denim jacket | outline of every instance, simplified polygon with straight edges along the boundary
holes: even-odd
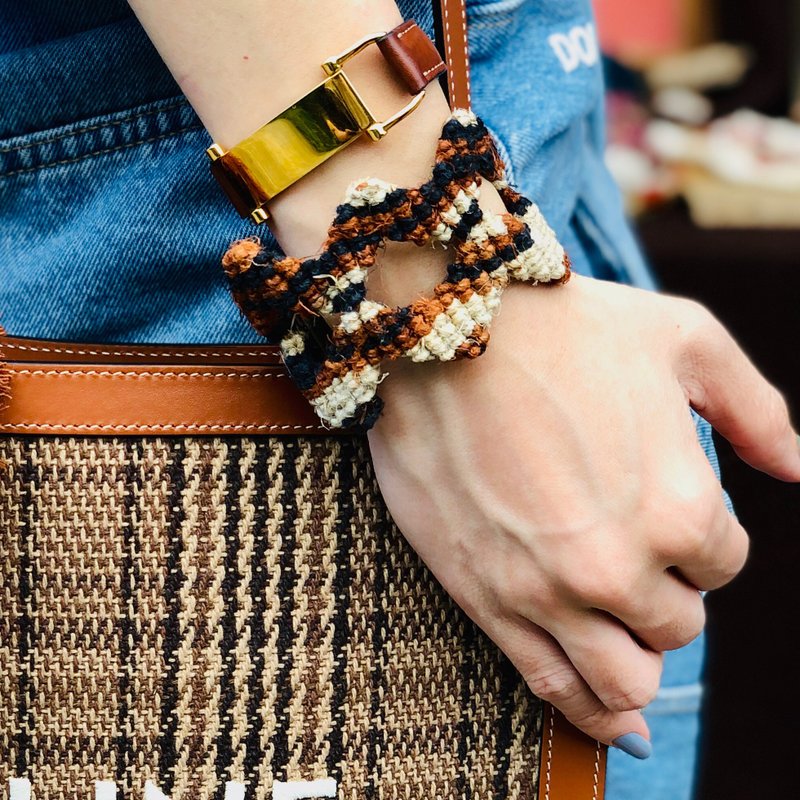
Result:
[[[13,334],[87,341],[246,342],[257,338],[232,304],[218,263],[229,241],[255,232],[250,223],[239,219],[209,174],[204,151],[210,139],[124,0],[87,0],[78,4],[55,0],[0,0],[0,322]],[[650,279],[622,214],[618,192],[603,165],[602,77],[589,0],[471,0],[468,5],[474,108],[493,131],[516,184],[537,202],[563,241],[578,272],[650,285]],[[400,1],[405,18],[415,17],[432,35],[432,4],[426,0]]]

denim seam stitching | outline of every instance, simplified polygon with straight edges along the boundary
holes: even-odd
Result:
[[[236,357],[263,357],[268,354],[263,351],[236,351],[232,352],[216,350],[196,350],[184,352],[182,351],[174,353],[167,351],[153,353],[140,351],[111,348],[107,350],[85,350],[68,347],[42,347],[30,345],[21,345],[3,342],[2,348],[6,351],[15,350],[33,352],[57,353],[71,355],[108,356],[148,357],[169,358],[192,357],[219,357],[223,358]]]
[[[191,125],[153,137],[137,141],[131,142],[111,148],[96,151],[74,158],[45,163],[35,166],[0,174],[0,178],[4,178],[25,173],[32,172],[51,167],[74,163],[118,151],[167,138],[187,131],[204,129],[201,123]]]
[[[14,153],[40,146],[54,143],[64,139],[103,129],[110,128],[146,116],[170,111],[181,106],[188,106],[188,101],[183,98],[171,104],[160,108],[149,109],[132,115],[99,124],[77,129],[51,138],[14,147],[0,148],[0,154]]]

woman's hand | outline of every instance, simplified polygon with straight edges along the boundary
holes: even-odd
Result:
[[[486,354],[476,361],[447,364],[393,364],[382,390],[387,409],[369,438],[379,482],[389,508],[400,529],[457,602],[514,662],[535,694],[553,703],[577,726],[605,743],[630,732],[650,738],[640,710],[652,700],[659,686],[662,652],[686,645],[701,632],[706,617],[700,592],[726,585],[743,567],[749,546],[746,533],[724,506],[721,488],[696,437],[690,405],[710,421],[748,463],[784,480],[800,481],[800,454],[782,397],[758,373],[724,329],[708,312],[694,303],[577,276],[565,287],[510,286]]]
[[[742,567],[747,547],[745,534],[724,510],[718,485],[694,435],[686,400],[707,416],[751,463],[786,479],[800,479],[800,460],[782,400],[758,375],[719,326],[692,304],[577,278],[565,288],[509,287],[488,353],[475,363],[436,365],[396,364],[382,389],[388,408],[370,438],[380,483],[397,524],[454,597],[513,660],[538,695],[550,700],[581,728],[606,741],[626,732],[647,733],[643,719],[633,710],[646,704],[658,686],[660,650],[685,644],[702,628],[703,608],[697,590],[722,585]],[[370,32],[390,29],[402,19],[394,0],[347,3],[331,0],[308,3],[129,0],[132,7],[213,138],[229,147],[318,83],[321,60]],[[286,252],[299,256],[315,252],[349,182],[372,175],[410,187],[426,180],[448,104],[434,83],[423,105],[379,145],[357,142],[272,201],[273,231]],[[444,272],[443,251],[418,251],[409,258],[389,249],[374,282],[390,303],[430,288]],[[379,118],[391,114],[409,99],[375,48],[367,48],[346,70]],[[498,198],[486,184],[485,203],[497,206]]]

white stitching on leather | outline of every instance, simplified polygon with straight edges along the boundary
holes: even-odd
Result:
[[[399,39],[407,33],[413,28],[417,26],[415,22],[412,22],[404,29],[396,34],[396,38]]]
[[[551,800],[551,772],[553,756],[555,732],[555,710],[553,706],[550,706],[550,710],[548,724],[548,735],[547,752],[545,772],[545,789],[544,800]],[[602,747],[599,739],[596,743],[596,749],[593,776],[593,783],[592,800],[598,800],[600,766]]]
[[[462,0],[461,5],[462,27],[465,70],[465,74],[467,97],[467,106],[471,109],[471,78],[469,52],[467,28],[466,1]]]
[[[441,66],[444,66],[444,62],[440,60],[439,62],[432,67],[422,73],[425,78],[431,72],[437,69]]]
[[[0,431],[11,432],[18,430],[38,430],[55,431],[67,429],[77,431],[156,432],[166,431],[185,432],[198,432],[216,430],[237,432],[302,431],[325,431],[325,427],[318,424],[297,425],[283,424],[259,424],[242,421],[231,423],[204,423],[184,422],[152,424],[139,422],[122,424],[49,423],[32,421],[0,424]],[[142,378],[189,378],[193,377],[235,379],[258,379],[287,378],[285,373],[220,373],[198,372],[118,372],[91,370],[31,370],[27,369],[17,370],[12,368],[12,375],[39,376],[52,376],[73,378],[88,377],[105,377],[121,379]]]
[[[545,778],[545,795],[544,800],[550,800],[551,778],[551,770],[553,750],[553,744],[555,732],[554,721],[555,711],[551,705],[548,726],[548,741],[546,765]]]
[[[203,372],[158,372],[136,371],[108,371],[64,369],[16,369],[12,364],[11,369],[12,375],[18,375],[42,377],[47,376],[72,377],[135,378],[207,378],[216,379],[220,378],[231,379],[247,379],[285,378],[289,376],[284,373],[225,373]]]
[[[449,3],[443,0],[442,4],[443,8],[446,55],[448,66],[448,76],[450,89],[451,107],[454,103],[456,90],[452,56],[453,52],[449,13]],[[466,3],[462,0],[461,7],[463,46],[465,69],[465,76],[467,100],[467,107],[471,107],[470,71],[467,29]]]
[[[122,424],[73,424],[65,423],[57,424],[28,421],[24,422],[0,424],[0,431],[12,433],[17,430],[38,430],[57,431],[65,429],[71,430],[100,432],[104,431],[131,432],[138,432],[143,431],[157,433],[162,431],[185,432],[219,430],[239,432],[290,430],[326,431],[321,425],[289,425],[241,423],[220,424],[206,423],[202,424],[192,423],[173,423],[151,424],[138,423]]]
[[[601,744],[599,739],[596,744],[596,752],[593,779],[593,791],[592,800],[598,800],[599,782],[600,756],[601,754]]]
[[[116,356],[174,358],[185,357],[262,357],[269,354],[265,351],[216,351],[212,350],[206,351],[174,351],[154,352],[132,351],[116,349],[106,350],[84,350],[67,347],[55,347],[51,348],[28,345],[20,345],[4,341],[2,346],[5,351],[15,350],[33,352],[41,352],[63,354],[97,356]]]
[[[450,29],[449,10],[449,5],[446,0],[442,3],[444,14],[444,21],[445,43],[446,55],[448,66],[448,79],[450,90],[451,107],[455,104],[455,84],[452,54],[452,46]]]

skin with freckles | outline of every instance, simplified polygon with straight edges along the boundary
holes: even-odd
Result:
[[[705,618],[700,591],[725,585],[741,568],[747,555],[747,535],[723,506],[720,487],[696,438],[689,406],[703,414],[750,464],[783,480],[800,481],[800,454],[783,399],[757,372],[719,323],[697,304],[576,276],[565,287],[510,286],[485,355],[476,361],[447,364],[393,363],[381,388],[387,411],[370,434],[370,445],[384,497],[399,527],[454,598],[513,661],[536,694],[553,703],[582,730],[607,743],[631,733],[650,736],[639,710],[653,698],[658,686],[663,651],[683,646],[699,634]],[[401,20],[393,0],[192,1],[130,0],[131,5],[215,141],[233,145],[321,80],[320,61],[366,34],[391,28]],[[427,179],[447,105],[438,85],[432,85],[422,106],[379,144],[356,143],[272,201],[273,231],[287,253],[302,257],[315,253],[350,181],[374,176],[410,187]],[[370,296],[396,306],[424,293],[442,276],[447,257],[443,249],[389,246],[370,282]],[[387,115],[408,100],[372,48],[346,68],[378,115]],[[499,198],[485,186],[481,205],[499,210]]]

